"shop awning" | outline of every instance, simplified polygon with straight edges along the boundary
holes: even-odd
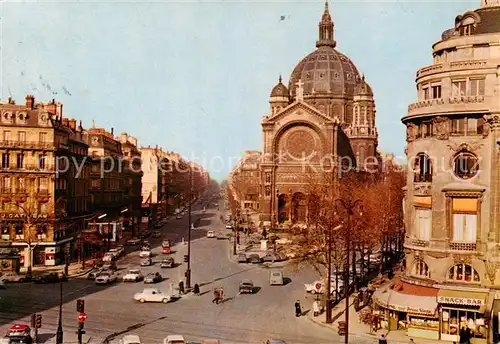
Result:
[[[437,296],[437,302],[441,304],[455,305],[470,306],[476,306],[481,308],[479,309],[484,309],[486,306],[488,297],[488,293],[458,290],[444,289],[440,289]]]
[[[437,307],[438,305],[435,296],[421,296],[417,294],[413,295],[398,292],[389,288],[382,289],[382,288],[375,291],[373,295],[373,300],[382,307],[396,311],[422,315],[435,316]]]

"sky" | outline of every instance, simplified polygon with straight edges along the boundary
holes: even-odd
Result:
[[[319,22],[324,6],[323,1],[46,1],[17,2],[10,0],[0,0],[0,97],[4,102],[10,95],[18,103],[23,103],[26,94],[33,94],[38,101],[56,100],[63,103],[65,116],[83,120],[83,127],[95,126],[114,130],[115,136],[124,131],[137,137],[141,146],[159,146],[202,164],[216,180],[224,179],[245,150],[262,150],[261,118],[269,112],[269,94],[281,73],[286,85],[293,69],[300,60],[315,49]],[[416,101],[415,75],[417,70],[432,63],[432,44],[439,40],[441,33],[454,25],[455,16],[479,7],[480,1],[345,1],[330,1],[329,6],[334,23],[337,50],[350,57],[372,87],[375,95],[380,150],[404,157],[405,129],[400,120],[406,114],[408,104]]]

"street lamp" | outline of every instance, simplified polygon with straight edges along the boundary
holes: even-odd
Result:
[[[193,193],[192,167],[190,165],[189,168],[189,187],[188,210],[188,244],[187,251],[188,249],[187,256],[187,269],[185,273],[186,281],[186,288],[190,290],[191,282],[191,273],[190,264],[191,242],[191,226],[192,228],[191,220],[192,222],[191,215],[191,205]]]
[[[59,282],[60,292],[59,312],[58,327],[57,326],[56,339],[56,344],[63,344],[63,336],[62,321],[62,317],[63,297],[63,284],[62,277]]]
[[[237,253],[237,240],[236,236],[237,220],[235,216],[233,216],[233,238],[234,236],[233,243],[233,255],[236,255]]]
[[[279,200],[279,189],[277,189],[276,192],[276,227],[278,227],[279,223],[279,207],[280,209]]]

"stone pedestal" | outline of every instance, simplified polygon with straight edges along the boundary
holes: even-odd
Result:
[[[266,251],[268,248],[268,240],[261,240],[261,247],[260,249],[264,251]]]

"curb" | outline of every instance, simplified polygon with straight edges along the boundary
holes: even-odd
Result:
[[[74,278],[83,276],[87,274],[93,270],[94,270],[94,267],[92,267],[84,271],[80,272],[76,274],[70,275],[68,275],[68,278]]]

